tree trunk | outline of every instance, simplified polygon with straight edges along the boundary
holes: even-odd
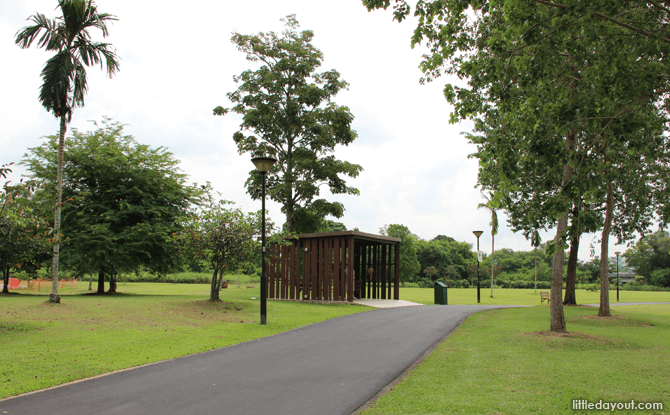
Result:
[[[222,288],[224,273],[223,269],[226,267],[224,265],[221,270],[219,274],[218,284],[218,290],[219,292]]]
[[[572,237],[567,267],[566,284],[566,289],[563,304],[566,305],[577,305],[576,300],[576,276],[578,257],[578,251],[580,239],[580,235],[577,235]]]
[[[566,212],[562,218],[558,222],[555,245],[556,245],[556,251],[553,257],[552,268],[550,302],[550,309],[551,315],[550,328],[552,332],[567,332],[563,308],[562,297],[563,273],[564,251],[561,241],[561,237],[567,229],[568,212]]]
[[[218,271],[219,273],[219,268],[215,268],[213,274],[211,282],[210,293],[210,301],[215,302],[220,300],[218,286],[217,281],[218,283],[217,277]]]
[[[49,297],[49,303],[60,303],[60,296],[58,292],[59,262],[59,245],[61,230],[61,207],[62,197],[63,175],[63,165],[64,143],[67,126],[66,125],[66,115],[61,113],[60,122],[60,132],[58,153],[57,182],[57,193],[55,206],[54,223],[54,240],[52,266],[52,291]]]
[[[105,277],[103,269],[99,271],[98,282],[97,293],[100,294],[104,294],[104,281]]]
[[[491,274],[491,292],[490,297],[493,298],[493,291],[494,271],[495,266],[494,255],[494,236],[495,236],[492,232],[492,253],[491,257],[492,261]]]
[[[535,269],[535,295],[537,292],[537,248],[535,248],[534,251],[535,259],[534,257]]]
[[[603,227],[601,241],[600,277],[601,281],[600,302],[598,316],[603,317],[611,316],[609,301],[609,262],[608,253],[609,237],[611,226],[613,206],[613,186],[610,180],[607,184],[608,186],[605,221]]]
[[[116,293],[117,291],[117,280],[116,275],[115,273],[111,273],[110,276],[110,281],[109,286],[108,293]]]
[[[89,286],[88,290],[91,291],[92,291],[92,279],[93,277],[91,272],[89,282]]]
[[[562,300],[564,249],[562,240],[567,228],[569,210],[567,210],[558,222],[555,243],[556,250],[553,257],[552,268],[550,300],[550,330],[553,332],[567,332]],[[572,178],[572,168],[567,160],[564,166],[562,181],[564,187]],[[566,148],[569,156],[575,148],[575,139],[573,134],[566,135]]]
[[[9,266],[5,266],[2,270],[3,274],[3,280],[4,284],[2,292],[4,294],[9,294],[9,288],[8,290],[9,280]]]

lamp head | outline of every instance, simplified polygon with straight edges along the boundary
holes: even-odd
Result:
[[[483,231],[473,231],[473,233],[479,240],[479,238],[483,233]]]
[[[617,252],[614,252],[617,257],[620,255],[620,252],[616,251]]]
[[[277,160],[272,157],[256,157],[251,160],[254,164],[259,172],[263,174],[267,173],[276,162]]]

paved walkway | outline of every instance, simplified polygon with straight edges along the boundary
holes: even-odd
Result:
[[[384,299],[354,299],[353,303],[378,308],[391,308],[413,306],[421,306],[424,304],[412,302],[404,300]]]
[[[333,319],[262,339],[204,353],[137,368],[6,400],[0,402],[0,412],[10,415],[47,413],[51,415],[130,414],[239,414],[246,415],[263,414],[350,414],[372,397],[457,327],[468,316],[478,311],[506,307],[481,305],[457,305],[441,306],[432,305],[420,307],[401,307],[368,311]]]

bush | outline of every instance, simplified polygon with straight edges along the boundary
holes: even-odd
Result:
[[[433,288],[434,286],[434,282],[429,278],[422,278],[418,283],[418,287],[421,288]]]
[[[628,291],[670,291],[670,288],[664,287],[660,287],[646,284],[643,282],[628,282],[622,286],[622,289]]]

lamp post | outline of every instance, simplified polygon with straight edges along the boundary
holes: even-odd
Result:
[[[266,180],[266,175],[277,160],[271,157],[256,157],[251,160],[254,164],[262,177],[262,228],[261,232],[262,250],[262,263],[261,286],[260,301],[261,299],[260,310],[260,325],[266,325],[267,321],[267,282],[265,260],[265,202]]]
[[[619,258],[620,252],[616,251],[615,254],[617,258],[617,302],[619,302]]]
[[[477,240],[477,262],[478,266],[477,271],[477,303],[480,303],[480,282],[479,273],[480,269],[479,250],[479,239],[480,237],[483,233],[483,231],[473,231],[473,234],[476,236]]]

